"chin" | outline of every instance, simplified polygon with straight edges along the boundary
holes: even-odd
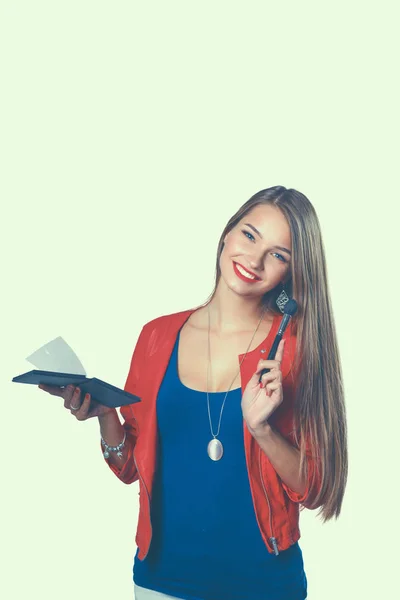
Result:
[[[245,282],[240,281],[235,274],[227,277],[226,275],[221,272],[221,280],[224,284],[229,290],[237,295],[242,297],[261,298],[265,293],[264,291],[256,290],[250,285]]]

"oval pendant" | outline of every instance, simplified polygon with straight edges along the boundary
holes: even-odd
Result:
[[[220,460],[223,454],[223,448],[222,444],[219,440],[214,438],[209,443],[207,449],[208,454],[210,458],[214,461],[216,461]]]

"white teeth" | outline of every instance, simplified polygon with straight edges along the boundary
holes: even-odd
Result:
[[[255,279],[255,276],[250,274],[241,267],[240,265],[236,263],[236,266],[240,273],[246,277],[250,279]]]

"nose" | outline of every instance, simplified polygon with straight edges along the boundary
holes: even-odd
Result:
[[[251,255],[248,258],[250,267],[255,270],[260,270],[263,268],[264,254],[264,253],[260,251],[261,252],[255,252]]]

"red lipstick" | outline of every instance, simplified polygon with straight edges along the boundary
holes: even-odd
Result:
[[[233,266],[235,273],[241,280],[246,282],[247,283],[255,283],[261,280],[261,278],[260,278],[246,269],[241,265],[240,266],[246,271],[254,275],[254,279],[250,279],[250,278],[245,276],[238,270],[237,265],[234,261]]]

